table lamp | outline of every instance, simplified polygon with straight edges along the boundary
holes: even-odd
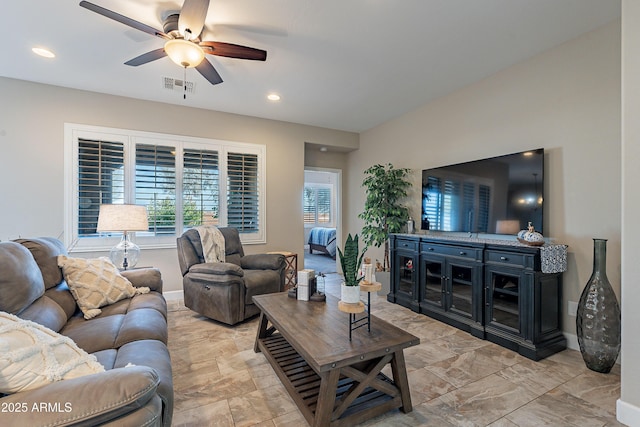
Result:
[[[100,207],[96,232],[123,232],[122,240],[110,250],[110,260],[120,269],[126,269],[135,266],[138,260],[140,252],[140,248],[129,239],[128,232],[137,231],[148,231],[148,224],[147,211],[145,206],[126,204],[103,204]]]

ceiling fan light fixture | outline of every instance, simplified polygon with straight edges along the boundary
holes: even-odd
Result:
[[[203,60],[205,56],[204,52],[201,47],[194,43],[183,39],[174,39],[166,42],[164,48],[165,52],[173,62],[182,67],[191,68],[198,66]]]

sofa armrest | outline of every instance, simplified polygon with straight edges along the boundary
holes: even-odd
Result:
[[[244,276],[244,272],[238,265],[231,263],[226,263],[219,262],[215,263],[206,263],[196,264],[190,267],[189,273],[205,274],[218,275],[228,275],[242,277]]]
[[[120,273],[125,277],[136,287],[149,287],[153,291],[162,293],[163,288],[163,284],[160,270],[156,268],[138,268],[140,269],[125,270]]]
[[[242,268],[252,270],[279,270],[285,267],[285,257],[281,254],[249,254],[241,258],[241,264]]]
[[[0,399],[0,404],[5,411],[0,412],[0,426],[19,426],[92,425],[98,425],[136,411],[146,405],[155,396],[160,378],[154,369],[143,366],[133,366],[126,368],[120,368],[77,378],[55,382],[39,388],[9,395]]]

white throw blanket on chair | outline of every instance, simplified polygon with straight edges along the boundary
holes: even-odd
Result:
[[[199,232],[204,258],[206,263],[215,262],[225,262],[225,240],[221,231],[216,226],[199,226],[194,228]]]

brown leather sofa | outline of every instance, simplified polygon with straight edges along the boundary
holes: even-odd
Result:
[[[183,278],[184,301],[185,306],[209,318],[231,325],[238,323],[259,313],[259,309],[253,304],[252,296],[283,291],[285,278],[285,257],[279,254],[253,254],[245,255],[237,228],[219,227],[225,239],[225,262],[205,263],[199,232],[195,229],[190,229],[177,239],[178,258]]]
[[[57,256],[67,252],[61,242],[52,238],[36,238],[0,243],[0,310],[45,326],[73,340],[80,348],[93,355],[105,368],[105,372],[59,381],[34,389],[0,397],[2,408],[26,408],[26,411],[0,411],[0,426],[56,426],[60,425],[107,426],[170,426],[173,412],[173,388],[170,356],[166,345],[168,335],[166,302],[162,294],[162,280],[159,270],[150,268],[122,272],[135,287],[150,286],[151,292],[134,296],[104,307],[101,314],[89,320],[85,320],[65,282],[61,270],[57,264]],[[52,410],[60,402],[67,404],[64,410]],[[44,404],[50,410],[40,411],[32,409]]]

